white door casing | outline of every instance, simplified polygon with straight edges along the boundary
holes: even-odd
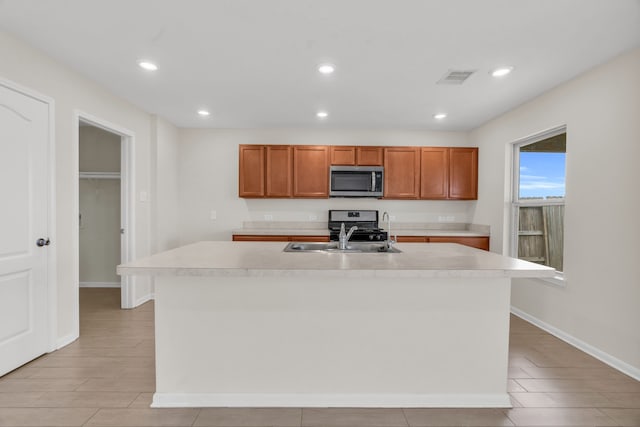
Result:
[[[121,262],[125,263],[134,260],[136,255],[135,240],[135,171],[134,147],[135,135],[132,131],[88,113],[76,110],[74,114],[75,144],[75,162],[76,184],[74,188],[75,218],[79,217],[79,166],[78,162],[79,156],[79,127],[82,122],[120,136],[121,140],[121,169],[120,173],[121,191]],[[136,300],[136,281],[134,276],[121,276],[121,308],[125,309],[134,308],[152,297],[143,296],[141,300]],[[72,231],[72,241],[74,245],[74,259],[75,283],[79,286],[79,230],[77,226]],[[74,313],[80,313],[77,304],[74,308]],[[79,318],[75,317],[78,330],[79,330]]]
[[[50,289],[50,225],[52,202],[50,195],[50,148],[51,142],[50,104],[5,85],[0,80],[0,197],[3,205],[0,211],[0,376],[52,349],[52,293]],[[43,239],[40,246],[36,245],[39,239]]]

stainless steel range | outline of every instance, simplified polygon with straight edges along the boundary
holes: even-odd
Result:
[[[357,226],[357,230],[353,231],[349,240],[352,241],[386,241],[388,236],[386,231],[378,227],[378,210],[329,210],[328,221],[328,226],[330,233],[330,241],[339,241],[339,235],[342,222],[347,230],[353,226]]]

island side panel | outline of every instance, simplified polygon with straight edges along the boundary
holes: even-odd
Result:
[[[510,278],[401,278],[397,278],[231,277],[156,277],[156,392],[153,406],[261,406],[502,407],[511,405],[506,391],[507,379]]]

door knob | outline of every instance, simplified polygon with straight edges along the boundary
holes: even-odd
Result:
[[[36,243],[38,247],[48,246],[50,244],[50,240],[49,239],[39,238]]]

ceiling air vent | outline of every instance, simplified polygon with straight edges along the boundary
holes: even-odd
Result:
[[[448,70],[446,74],[439,80],[438,79],[437,84],[442,85],[442,84],[449,85],[460,85],[466,81],[476,70]]]

